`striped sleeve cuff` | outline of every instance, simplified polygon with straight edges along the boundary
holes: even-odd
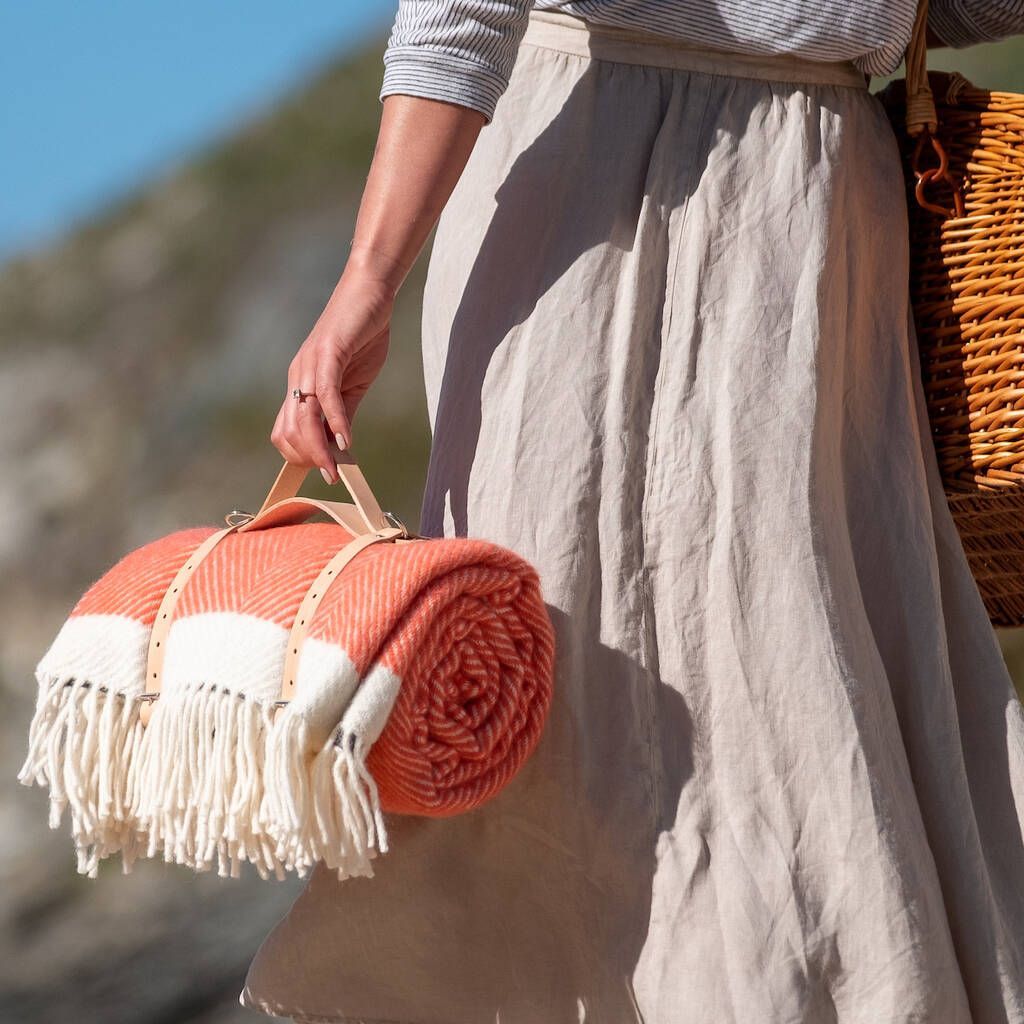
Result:
[[[507,86],[508,79],[492,69],[470,59],[420,45],[402,47],[392,47],[386,50],[384,57],[385,68],[379,98],[394,94],[402,94],[446,101],[469,107],[484,114],[488,123],[492,118],[497,102]]]
[[[1024,0],[935,0],[929,7],[928,22],[935,34],[948,45],[954,48],[962,48],[985,42],[997,42],[1019,33],[1024,33]]]

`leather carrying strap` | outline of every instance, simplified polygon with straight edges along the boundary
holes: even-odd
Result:
[[[147,725],[152,712],[152,707],[160,692],[162,681],[162,673],[166,641],[173,618],[173,613],[185,586],[199,565],[223,538],[238,529],[238,525],[232,525],[213,533],[202,542],[178,571],[164,594],[151,631],[147,656],[146,679],[146,691],[138,698],[143,701],[140,711],[140,716],[143,726]]]
[[[175,575],[163,597],[151,632],[146,664],[146,690],[141,696],[140,718],[144,727],[151,717],[153,703],[160,695],[166,641],[180,595],[200,564],[221,540],[230,533],[301,523],[318,513],[325,513],[354,536],[321,570],[301,602],[289,635],[280,699],[275,714],[294,696],[298,662],[313,615],[331,582],[360,550],[375,542],[421,539],[392,516],[383,512],[350,452],[335,450],[335,457],[339,475],[353,497],[355,504],[328,501],[303,497],[297,493],[308,474],[308,469],[286,462],[256,515],[234,512],[228,515],[229,526],[212,534],[201,543]]]
[[[238,527],[239,532],[246,532],[256,529],[298,524],[311,518],[319,512],[324,513],[351,533],[359,535],[385,528],[391,525],[382,517],[381,523],[368,531],[365,521],[354,505],[298,496],[284,499],[273,505],[265,507]]]
[[[274,716],[280,713],[283,707],[294,697],[299,663],[304,643],[315,613],[326,592],[345,566],[364,548],[381,541],[398,541],[403,535],[403,529],[388,527],[378,532],[355,537],[331,558],[324,566],[305,594],[299,606],[288,638],[280,696]]]
[[[364,526],[351,532],[373,532],[390,526],[375,497],[350,452],[335,449],[333,453],[339,475],[353,499]],[[300,502],[308,502],[314,499],[297,498],[298,493],[309,472],[309,468],[299,467],[286,461],[257,514],[256,519],[272,507],[286,500],[296,499]],[[319,507],[330,514],[328,507],[351,509],[351,505],[329,502],[318,502]]]

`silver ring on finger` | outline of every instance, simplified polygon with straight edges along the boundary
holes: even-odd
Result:
[[[311,397],[315,397],[315,391],[305,391],[298,387],[294,387],[291,391],[291,396],[297,402],[301,403],[304,398]]]

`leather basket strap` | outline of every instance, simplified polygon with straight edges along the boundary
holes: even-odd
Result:
[[[164,594],[151,631],[147,655],[146,680],[146,691],[137,698],[143,702],[140,712],[141,723],[145,726],[151,716],[153,703],[159,695],[162,683],[162,673],[167,636],[173,619],[173,613],[183,590],[199,565],[223,538],[238,529],[238,523],[217,531],[209,536],[196,548],[176,574]]]
[[[298,666],[304,643],[314,615],[326,592],[345,566],[362,550],[372,544],[383,541],[395,542],[404,536],[404,530],[393,527],[387,527],[377,531],[357,536],[338,551],[323,567],[307,591],[299,605],[287,642],[280,698],[276,703],[275,716],[294,696],[298,672]]]

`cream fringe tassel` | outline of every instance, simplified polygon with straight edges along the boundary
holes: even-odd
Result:
[[[375,783],[365,764],[366,748],[360,736],[337,727],[320,751],[312,751],[307,721],[286,707],[274,722],[273,706],[215,686],[197,685],[161,694],[146,728],[141,725],[138,701],[84,681],[40,677],[40,695],[30,728],[28,753],[17,779],[24,784],[50,786],[50,828],[58,828],[65,809],[69,809],[79,872],[95,878],[100,860],[119,851],[126,874],[138,857],[157,857],[201,871],[210,870],[216,858],[218,875],[238,877],[242,861],[252,863],[261,876],[283,878],[287,870],[303,878],[318,860],[337,872],[338,879],[358,875],[373,877],[372,859],[387,850],[387,836]]]

